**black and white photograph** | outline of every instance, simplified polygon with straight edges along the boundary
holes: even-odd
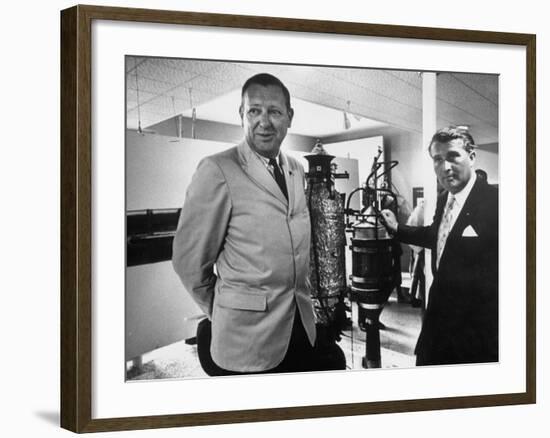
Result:
[[[54,438],[96,433],[102,438],[148,437],[222,438],[393,438],[546,437],[550,405],[550,381],[543,373],[550,363],[548,301],[549,202],[545,202],[550,138],[544,122],[549,119],[550,29],[544,1],[527,0],[510,5],[492,0],[446,4],[435,0],[372,2],[341,0],[336,2],[185,0],[32,1],[7,3],[2,22],[2,242],[2,436]]]
[[[455,430],[445,419],[456,409],[536,404],[536,165],[536,35],[498,26],[464,28],[455,21],[431,28],[400,19],[385,21],[340,21],[308,13],[302,17],[106,7],[79,5],[61,11],[61,283],[60,332],[61,426],[67,430],[84,432],[316,419],[433,411],[447,430]]]
[[[395,368],[461,366],[499,362],[499,204],[499,75],[473,72],[383,69],[367,67],[245,62],[142,56],[125,56],[125,211],[126,225],[124,321],[125,375],[126,382],[285,373],[366,372]]]

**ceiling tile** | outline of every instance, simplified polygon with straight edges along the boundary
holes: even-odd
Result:
[[[353,114],[416,132],[422,132],[422,78],[418,71],[372,70],[352,68],[304,66],[159,58],[128,57],[126,62],[127,80],[128,120],[134,117],[137,101],[134,72],[138,73],[142,122],[156,123],[177,113],[189,111],[191,106],[189,95],[191,89],[193,107],[197,107],[240,89],[245,80],[257,72],[268,72],[278,77],[288,86],[292,97],[341,111],[348,110]],[[442,73],[437,76],[438,110],[438,123],[466,123],[483,139],[498,139],[498,77],[494,75],[484,75],[460,73]]]

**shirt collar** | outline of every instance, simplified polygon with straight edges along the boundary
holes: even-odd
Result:
[[[472,171],[471,176],[468,182],[464,188],[460,191],[456,193],[453,195],[458,205],[463,206],[465,203],[475,183],[477,176],[476,178],[476,173]]]
[[[269,168],[270,164],[269,163],[270,159],[261,155],[253,149],[252,149],[249,144],[248,146],[253,153],[258,157],[267,168]],[[280,166],[284,166],[284,160],[280,150],[275,158],[275,159],[279,165]]]

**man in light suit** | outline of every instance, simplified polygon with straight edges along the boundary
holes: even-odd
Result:
[[[422,246],[432,250],[433,282],[430,289],[429,300],[415,352],[417,356],[417,365],[427,365],[494,362],[498,360],[498,190],[475,175],[474,166],[476,153],[474,140],[466,130],[449,127],[438,131],[431,140],[429,151],[439,183],[445,190],[438,198],[433,224],[423,227],[412,227],[398,224],[394,215],[388,210],[381,211],[387,227],[401,242]]]
[[[288,90],[278,78],[267,74],[259,74],[247,80],[242,89],[242,101],[239,110],[245,137],[242,144],[201,160],[188,188],[173,246],[173,265],[187,290],[211,321],[211,345],[208,357],[200,361],[209,375],[222,375],[244,373],[305,371],[313,369],[312,355],[316,334],[308,277],[310,245],[310,223],[304,190],[304,170],[296,160],[280,152],[280,146],[292,122],[293,114]]]

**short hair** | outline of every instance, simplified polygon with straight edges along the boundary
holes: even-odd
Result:
[[[469,132],[466,129],[454,126],[450,126],[446,127],[439,130],[434,134],[429,145],[428,150],[431,154],[431,146],[435,143],[448,143],[454,140],[461,139],[463,142],[463,148],[469,153],[475,150],[476,146],[473,138]]]
[[[250,86],[255,84],[260,85],[265,87],[271,85],[280,87],[283,93],[287,109],[287,111],[291,111],[290,93],[285,85],[276,77],[270,74],[266,73],[260,73],[249,78],[244,84],[242,88],[241,97],[241,106],[245,94],[247,90]]]

